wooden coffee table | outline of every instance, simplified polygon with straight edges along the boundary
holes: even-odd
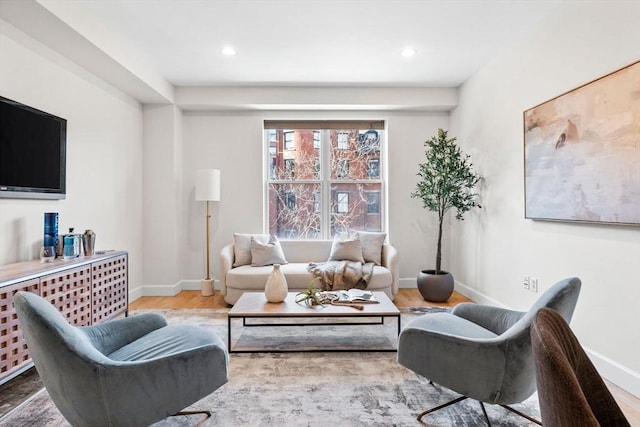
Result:
[[[384,292],[372,292],[379,303],[371,304],[362,304],[364,310],[360,310],[347,306],[327,305],[310,307],[303,303],[295,303],[296,292],[290,292],[283,303],[268,303],[263,292],[244,292],[228,313],[228,337],[229,353],[285,352],[316,351],[397,351],[396,348],[358,350],[350,349],[307,349],[303,348],[279,349],[236,349],[232,340],[232,319],[242,319],[242,327],[257,326],[291,326],[344,325],[366,325],[377,324],[384,325],[384,318],[396,318],[398,336],[401,328],[400,312]],[[268,322],[247,323],[247,319],[269,319]],[[290,319],[286,322],[275,322],[271,319]],[[380,318],[375,322],[370,320]],[[323,323],[315,322],[316,319]],[[346,320],[340,323],[341,319]]]

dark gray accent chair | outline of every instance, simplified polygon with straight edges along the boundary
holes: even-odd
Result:
[[[558,311],[567,322],[571,320],[582,284],[578,278],[568,278],[557,283],[544,292],[528,311],[524,312],[471,303],[458,304],[450,313],[428,314],[415,319],[404,327],[399,337],[398,362],[420,375],[462,395],[452,401],[427,410],[418,415],[418,421],[425,415],[468,398],[478,400],[487,423],[490,424],[483,402],[500,405],[536,423],[540,422],[508,406],[526,400],[536,391],[535,365],[530,336],[532,322],[538,310],[545,307]]]
[[[168,326],[164,317],[153,312],[114,320],[88,327],[76,327],[69,324],[58,310],[38,295],[27,292],[17,292],[14,298],[19,323],[35,366],[51,398],[64,417],[75,427],[90,426],[146,426],[173,415],[213,392],[227,382],[228,353],[225,344],[214,333],[194,325],[182,325]],[[210,417],[210,411],[195,411],[186,413],[202,413]]]
[[[595,427],[604,426],[629,427],[630,424],[596,369],[567,323],[557,312],[546,308],[539,311],[534,320],[532,330],[532,342],[534,355],[536,362],[536,374],[542,421],[545,427]]]

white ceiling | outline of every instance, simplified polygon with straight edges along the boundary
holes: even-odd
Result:
[[[143,61],[174,86],[207,85],[229,86],[258,85],[335,86],[405,86],[456,87],[501,51],[510,47],[516,39],[532,31],[541,20],[549,19],[561,0],[211,0],[37,0],[44,4],[57,4],[89,19],[85,22],[98,22],[101,31],[116,39],[139,61]],[[224,57],[219,50],[228,43],[237,49],[236,57]],[[417,48],[417,54],[410,58],[401,57],[400,52],[406,46]]]

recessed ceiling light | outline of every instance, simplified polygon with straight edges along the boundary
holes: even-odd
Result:
[[[408,47],[409,48],[406,48],[401,51],[401,55],[405,57],[410,57],[414,56],[417,52],[416,49]]]
[[[229,46],[226,46],[222,48],[222,54],[226,56],[232,56],[236,55],[236,51],[233,47]]]

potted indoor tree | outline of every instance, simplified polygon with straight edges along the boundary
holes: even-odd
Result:
[[[422,270],[417,277],[418,289],[425,300],[440,302],[446,301],[453,292],[454,282],[453,277],[449,272],[441,270],[441,254],[443,222],[446,213],[453,207],[456,211],[455,218],[463,221],[463,215],[472,208],[479,207],[475,188],[481,177],[474,172],[469,154],[464,154],[455,142],[456,138],[448,138],[446,130],[438,129],[438,134],[425,142],[425,162],[419,165],[418,180],[415,190],[411,193],[411,197],[422,200],[423,207],[438,214],[438,234],[435,269]]]

